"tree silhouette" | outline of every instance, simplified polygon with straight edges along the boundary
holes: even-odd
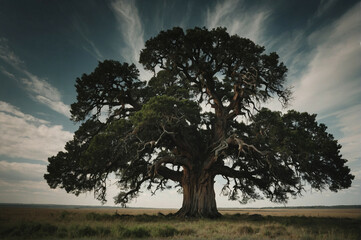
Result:
[[[183,205],[176,215],[187,216],[216,217],[220,215],[217,211],[214,188],[214,176],[221,175],[227,180],[222,192],[232,200],[246,202],[250,199],[267,198],[275,202],[286,202],[289,197],[300,195],[306,183],[318,190],[328,188],[333,191],[350,187],[353,178],[340,153],[340,146],[331,134],[327,134],[325,125],[316,123],[315,115],[290,111],[285,114],[258,107],[271,98],[278,97],[284,105],[289,101],[292,92],[284,86],[287,69],[275,53],[264,54],[265,49],[249,40],[236,35],[230,36],[224,28],[209,30],[202,28],[189,29],[185,32],[179,27],[161,33],[147,41],[140,55],[140,62],[146,69],[154,72],[154,77],[147,82],[139,81],[136,66],[109,60],[100,63],[92,73],[86,74],[76,80],[77,102],[71,105],[72,120],[82,123],[71,141],[66,144],[65,151],[49,158],[48,173],[44,176],[51,188],[60,187],[76,195],[88,191],[94,191],[96,198],[105,202],[108,175],[115,173],[121,191],[115,199],[116,203],[124,204],[135,198],[144,185],[152,192],[178,186],[183,194]]]

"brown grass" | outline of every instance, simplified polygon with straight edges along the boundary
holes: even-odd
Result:
[[[45,220],[52,216],[59,215],[65,211],[71,213],[81,214],[81,215],[89,213],[108,214],[112,215],[116,213],[121,215],[125,214],[128,215],[140,215],[144,214],[151,215],[156,215],[160,213],[166,215],[171,213],[175,213],[178,209],[155,209],[115,208],[71,208],[67,209],[51,208],[38,208],[16,207],[11,207],[9,208],[0,208],[0,220],[4,218],[9,219],[18,219],[31,220],[35,218],[39,220]],[[246,214],[250,215],[257,214],[264,216],[269,216],[288,217],[293,216],[316,217],[346,218],[361,219],[361,208],[349,209],[329,209],[305,208],[303,209],[233,209],[219,210],[223,215]]]
[[[224,217],[216,220],[200,219],[179,219],[171,217],[165,217],[158,213],[167,214],[176,212],[176,209],[143,209],[97,208],[61,209],[53,208],[1,207],[0,212],[0,239],[110,239],[128,239],[139,238],[162,239],[241,239],[245,240],[266,239],[294,239],[299,240],[314,239],[318,240],[329,239],[360,239],[361,209],[226,209],[220,210]]]
[[[331,208],[327,209],[312,208],[292,209],[287,209],[232,209],[219,211],[223,214],[237,214],[235,213],[244,214],[259,214],[265,216],[278,216],[283,217],[288,216],[295,216],[316,217],[321,217],[344,218],[352,218],[356,219],[361,218],[361,208],[349,209],[335,209]]]

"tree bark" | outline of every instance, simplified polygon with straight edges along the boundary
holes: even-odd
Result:
[[[214,175],[206,171],[195,172],[188,169],[184,169],[181,183],[183,190],[183,202],[182,207],[176,214],[177,216],[182,217],[195,217],[216,218],[221,216],[217,209],[215,198],[214,185]]]

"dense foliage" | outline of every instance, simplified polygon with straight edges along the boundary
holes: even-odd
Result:
[[[114,202],[124,204],[136,196],[143,185],[153,192],[169,187],[168,181],[172,180],[181,188],[184,196],[179,216],[199,216],[218,217],[213,187],[215,175],[221,175],[227,180],[222,192],[231,199],[243,202],[264,197],[276,202],[286,202],[289,196],[302,194],[306,182],[319,191],[328,187],[333,191],[350,187],[353,178],[340,153],[341,147],[333,137],[326,132],[326,125],[316,123],[316,116],[291,110],[285,114],[258,107],[273,97],[277,97],[286,105],[292,93],[285,86],[286,69],[276,53],[265,54],[263,47],[257,45],[250,40],[235,35],[231,36],[222,28],[210,30],[198,28],[190,29],[185,32],[179,27],[163,32],[148,40],[140,55],[140,62],[146,69],[154,72],[154,77],[145,83],[139,80],[139,73],[135,66],[110,60],[100,62],[95,71],[76,80],[77,100],[71,107],[72,119],[81,124],[73,139],[66,144],[65,151],[49,159],[48,173],[44,177],[52,188],[60,187],[74,194],[93,190],[98,200],[105,201],[107,179],[110,174],[115,173],[121,190]]]

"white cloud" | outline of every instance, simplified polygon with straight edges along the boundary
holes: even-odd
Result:
[[[329,10],[337,1],[338,0],[321,0],[317,10],[314,18],[319,18]]]
[[[8,40],[5,38],[0,38],[0,58],[4,60],[6,62],[15,65],[19,66],[23,64],[24,63],[10,48],[8,44]]]
[[[1,101],[0,102],[0,112],[4,113],[11,116],[17,117],[23,119],[28,122],[38,124],[36,123],[45,124],[49,124],[49,122],[41,119],[36,118],[31,115],[27,114],[25,114],[18,109],[18,108],[8,103]]]
[[[330,26],[315,33],[309,37],[309,45],[315,46],[315,53],[308,66],[307,72],[302,76],[299,84],[295,89],[295,100],[294,107],[299,110],[304,110],[314,112],[324,112],[351,104],[360,93],[361,91],[359,80],[360,72],[360,64],[361,60],[359,38],[359,10],[357,5],[348,12],[340,19]]]
[[[0,194],[0,202],[7,203],[43,204],[58,204],[81,205],[100,205],[99,201],[95,200],[92,193],[86,194],[82,194],[78,197],[72,194],[68,194],[65,190],[61,189],[50,189],[50,188],[44,179],[40,181],[28,180],[24,180],[20,179],[17,181],[7,181],[0,179],[0,192],[3,194]],[[111,205],[112,201],[108,204]],[[42,172],[41,178],[43,174]]]
[[[140,78],[143,80],[149,80],[152,75],[150,72],[144,70],[144,69],[139,63],[138,65],[140,52],[144,48],[145,44],[144,37],[144,32],[142,24],[139,15],[137,7],[135,5],[135,1],[118,0],[114,0],[111,5],[111,9],[112,9],[120,26],[120,30],[123,38],[127,46],[122,49],[121,53],[124,58],[132,63],[136,64],[140,72]]]
[[[242,37],[246,37],[259,44],[262,40],[263,31],[266,26],[266,21],[270,15],[270,11],[261,8],[252,10],[253,9],[247,9],[241,5],[243,1],[237,0],[230,0],[226,1],[221,1],[217,3],[214,9],[208,9],[205,21],[205,25],[209,28],[223,27],[227,27],[229,34],[237,34]]]
[[[135,1],[116,0],[112,2],[111,6],[114,13],[117,19],[120,24],[123,37],[125,41],[129,48],[123,49],[123,55],[126,59],[129,55],[130,60],[134,62],[138,62],[140,50],[144,47],[144,33],[141,21],[139,16],[138,11],[135,5]]]
[[[71,114],[70,113],[70,109],[69,105],[64,104],[62,101],[54,101],[50,98],[47,98],[41,95],[38,95],[34,97],[37,101],[46,105],[50,108],[60,113],[69,118],[70,118]]]
[[[43,179],[43,175],[46,171],[46,166],[44,165],[36,164],[24,163],[12,162],[0,161],[0,179],[2,179],[5,181],[21,181],[19,180],[26,181],[24,180],[31,181],[42,181]]]
[[[344,108],[340,110],[324,116],[320,115],[320,120],[331,117],[336,119],[336,123],[334,127],[340,130],[343,136],[340,138],[339,142],[342,146],[341,152],[343,156],[352,162],[360,159],[361,155],[361,126],[359,122],[361,118],[361,103],[347,108]]]
[[[31,73],[26,69],[25,64],[10,48],[6,39],[0,37],[0,58],[16,70],[18,73],[17,75],[10,72],[2,66],[0,67],[0,71],[7,76],[12,79],[19,81],[32,98],[34,100],[46,105],[53,110],[62,114],[66,116],[66,117],[70,117],[70,107],[62,102],[60,92],[53,86],[48,82]],[[18,74],[25,76],[23,77],[18,77]]]
[[[87,36],[86,32],[87,26],[81,23],[83,22],[80,18],[80,16],[74,16],[74,27],[77,32],[78,32],[85,42],[86,43],[82,46],[85,51],[86,51],[95,58],[99,61],[100,61],[105,58],[104,57],[100,51],[96,46],[94,42]]]
[[[62,150],[66,142],[70,140],[73,134],[67,131],[63,130],[63,127],[59,125],[49,126],[48,122],[23,113],[13,106],[7,103],[0,102],[0,154],[11,157],[17,157],[35,160],[47,161],[47,158]]]

